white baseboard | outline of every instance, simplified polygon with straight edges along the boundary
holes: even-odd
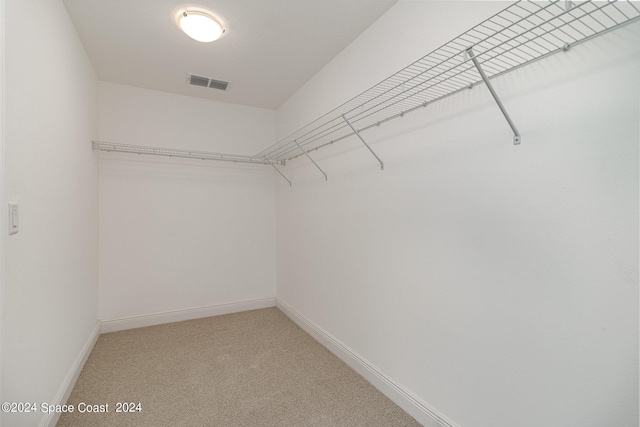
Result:
[[[320,327],[297,312],[290,306],[280,299],[276,297],[276,306],[299,326],[372,384],[390,399],[426,427],[460,427],[416,396],[411,392],[395,382],[381,372],[371,363]]]
[[[101,329],[101,323],[97,322],[77,357],[60,387],[59,390],[51,404],[56,405],[62,405],[66,403],[84,366],[100,335]],[[40,427],[55,427],[60,417],[61,413],[49,413],[40,421]]]
[[[275,298],[266,298],[261,299],[194,308],[170,311],[105,320],[102,321],[102,327],[101,332],[105,333],[150,326],[214,316],[239,312],[270,307],[275,306]]]
[[[215,305],[182,310],[178,310],[100,321],[94,327],[60,387],[58,392],[51,404],[56,405],[62,405],[66,403],[85,364],[101,333],[112,332],[129,329],[175,322],[257,309],[275,306],[275,297],[262,299]],[[41,421],[38,427],[55,427],[60,417],[61,413],[48,413]]]
[[[107,320],[97,323],[64,380],[52,404],[62,404],[66,403],[86,361],[99,337],[100,333],[104,333],[194,319],[276,306],[299,326],[372,384],[395,403],[426,427],[459,427],[459,426],[381,372],[371,363],[320,327],[297,312],[282,300],[275,298],[262,299],[182,310],[178,310]],[[55,427],[61,415],[50,413],[41,422],[39,427]]]

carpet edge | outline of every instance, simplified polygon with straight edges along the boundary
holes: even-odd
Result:
[[[175,310],[103,320],[101,322],[101,333],[106,333],[176,322],[239,312],[257,309],[272,307],[276,305],[274,297],[221,304],[185,309]]]
[[[275,298],[276,305],[283,313],[325,347],[368,381],[391,400],[426,427],[459,427],[458,425],[439,412],[377,369],[373,364],[316,324],[299,313],[280,298]]]

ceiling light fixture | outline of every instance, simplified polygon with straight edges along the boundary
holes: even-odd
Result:
[[[225,33],[225,29],[221,23],[213,16],[204,12],[191,10],[181,12],[178,16],[178,25],[184,33],[195,40],[202,42],[211,42],[217,40]]]

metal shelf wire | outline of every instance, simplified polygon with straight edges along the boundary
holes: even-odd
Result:
[[[640,3],[635,4],[630,0],[588,1],[548,0],[546,1],[518,1],[367,90],[256,155],[274,160],[289,160],[346,138],[362,131],[396,118],[471,87],[483,81],[478,70],[469,54],[470,49],[489,79],[560,51],[566,51],[572,46],[640,19]]]
[[[269,165],[277,164],[284,165],[284,160],[271,160],[264,157],[250,156],[235,154],[218,153],[201,151],[188,150],[153,147],[123,144],[100,141],[93,141],[92,144],[94,150],[110,152],[117,152],[171,157],[207,160],[223,161]]]
[[[287,160],[306,155],[327,179],[327,175],[310,156],[310,152],[354,135],[358,137],[376,158],[383,169],[384,164],[362,137],[361,132],[404,115],[484,82],[488,87],[514,132],[514,144],[520,143],[520,136],[490,83],[490,79],[555,53],[567,50],[573,46],[625,25],[640,21],[640,3],[635,0],[578,1],[564,0],[545,0],[539,1],[519,0],[423,57],[264,150],[253,156],[130,145],[98,141],[93,142],[94,150],[120,152],[184,158],[259,164],[272,166],[291,186],[291,182],[277,166],[284,166]]]

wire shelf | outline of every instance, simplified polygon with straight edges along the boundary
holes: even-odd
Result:
[[[449,96],[472,87],[483,81],[467,52],[470,47],[488,78],[492,78],[607,32],[640,19],[640,9],[629,0],[588,1],[549,0],[545,2],[535,1],[518,1],[379,83],[256,155],[274,160],[289,160],[343,139],[362,131],[399,117]]]
[[[284,160],[270,160],[264,157],[242,155],[189,150],[154,147],[122,144],[100,141],[93,141],[92,144],[94,150],[110,152],[116,152],[149,155],[206,160],[225,161],[243,163],[251,163],[256,164],[271,165],[275,164],[284,165]]]

